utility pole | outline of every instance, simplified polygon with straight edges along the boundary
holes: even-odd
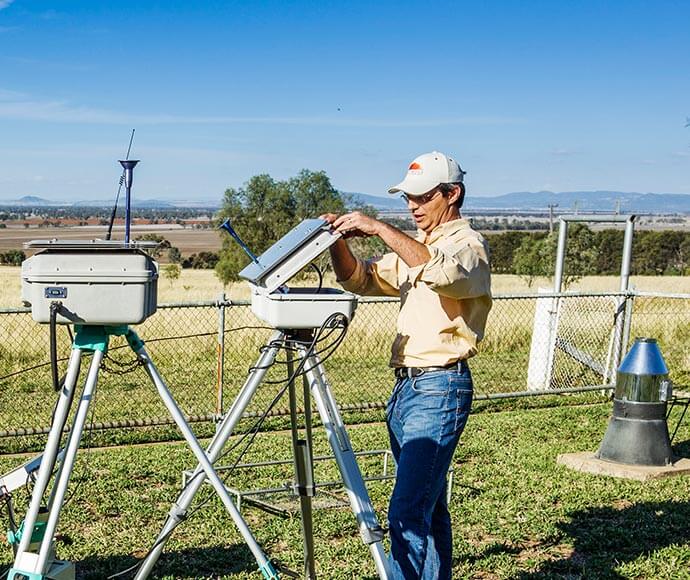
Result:
[[[554,225],[554,211],[553,211],[555,207],[558,207],[558,204],[548,204],[549,212],[549,233],[553,233]]]

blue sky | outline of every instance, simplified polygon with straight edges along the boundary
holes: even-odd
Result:
[[[135,175],[134,195],[141,198],[219,199],[227,186],[238,186],[259,172],[286,179],[302,169],[325,170],[340,190],[379,194],[401,179],[408,163],[417,154],[435,149],[453,154],[467,172],[468,195],[496,195],[512,191],[613,189],[622,191],[690,193],[690,81],[690,3],[621,1],[511,2],[292,2],[66,1],[0,0],[0,200],[35,195],[51,199],[108,199],[113,196],[131,128],[137,128],[132,157],[143,159]]]

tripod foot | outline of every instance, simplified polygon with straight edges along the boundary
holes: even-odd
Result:
[[[272,562],[267,562],[264,566],[260,567],[260,571],[261,571],[266,580],[279,580],[279,576],[277,572],[271,563]]]

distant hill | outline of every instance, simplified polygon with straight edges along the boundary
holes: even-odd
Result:
[[[498,196],[486,197],[476,197],[468,196],[466,203],[467,209],[509,209],[530,210],[546,210],[549,204],[558,204],[558,212],[562,213],[571,209],[581,211],[612,212],[619,208],[621,213],[677,213],[690,214],[690,195],[685,194],[620,192],[616,191],[586,191],[564,192],[557,193],[548,191],[540,192],[516,192]]]
[[[516,192],[495,196],[484,196],[468,195],[464,207],[475,212],[483,210],[528,212],[533,211],[542,212],[547,211],[549,205],[558,205],[557,213],[584,212],[606,212],[635,213],[690,214],[690,194],[648,193],[609,191],[597,191],[553,192],[549,191],[531,192]],[[34,196],[25,196],[17,200],[0,200],[0,207],[94,207],[105,208],[112,207],[113,200],[56,201]],[[214,210],[220,208],[220,200],[166,200],[133,198],[133,207],[145,209],[197,208]],[[380,196],[354,192],[342,192],[355,204],[369,205],[378,210],[390,211],[405,210],[406,206],[397,195]],[[120,206],[125,202],[121,199]]]
[[[467,196],[464,207],[472,211],[485,210],[547,211],[549,205],[558,205],[558,213],[565,213],[570,211],[587,212],[613,212],[618,209],[621,213],[670,213],[690,214],[690,194],[646,193],[638,193],[611,191],[594,191],[560,192],[541,191],[539,192],[517,192],[496,196]],[[353,198],[381,210],[399,209],[405,207],[396,196],[386,197],[352,193]]]
[[[81,207],[108,208],[112,207],[114,200],[80,200],[76,201],[54,200],[50,200],[35,196],[25,196],[16,200],[4,200],[0,199],[0,207],[24,207],[29,208],[52,207]],[[144,209],[196,208],[211,209],[216,209],[220,207],[220,203],[217,201],[196,200],[194,201],[178,200],[139,199],[135,198],[132,201],[132,207]],[[124,207],[124,196],[120,196],[119,207]]]
[[[389,210],[403,210],[407,207],[398,195],[390,195],[386,197],[352,192],[342,192],[345,196],[350,198],[357,204],[368,205],[380,210],[382,209]]]

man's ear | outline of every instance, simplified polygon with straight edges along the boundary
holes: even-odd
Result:
[[[448,199],[451,204],[456,204],[461,197],[463,193],[462,186],[455,184],[453,188],[448,194]]]

